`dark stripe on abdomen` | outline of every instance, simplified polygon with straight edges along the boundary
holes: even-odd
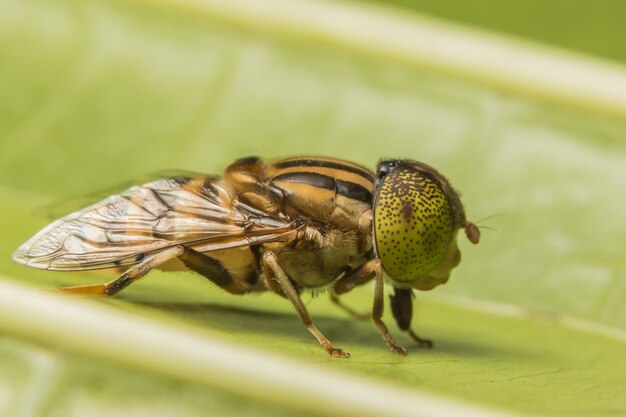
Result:
[[[370,204],[372,203],[372,193],[368,190],[360,185],[355,183],[340,180],[336,180],[337,186],[337,193],[346,197],[363,202]]]
[[[372,193],[361,185],[352,182],[344,181],[328,176],[316,173],[308,173],[297,172],[282,174],[271,179],[276,182],[283,182],[307,184],[320,188],[328,190],[334,190],[338,194],[348,198],[367,203],[372,203]]]
[[[343,164],[339,162],[323,160],[309,159],[296,159],[276,163],[274,166],[279,169],[283,169],[297,167],[322,167],[341,170],[353,173],[358,175],[369,181],[373,182],[374,178],[373,174],[369,172],[350,165]]]

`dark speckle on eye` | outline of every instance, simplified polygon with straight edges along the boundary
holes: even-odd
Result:
[[[385,270],[394,280],[402,282],[412,281],[428,274],[437,266],[444,256],[452,236],[453,216],[450,204],[441,186],[434,178],[414,169],[399,167],[387,175],[381,184],[375,207],[374,220],[377,250]]]

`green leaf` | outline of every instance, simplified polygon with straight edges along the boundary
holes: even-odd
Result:
[[[585,1],[562,2],[558,1],[529,0],[510,2],[495,2],[491,0],[473,0],[471,6],[462,4],[455,0],[389,0],[385,3],[450,20],[518,36],[560,46],[566,48],[606,57],[621,61],[626,61],[626,45],[622,41],[624,34],[623,16],[626,12],[626,4],[620,0],[604,0],[592,7]],[[555,25],[555,16],[559,16],[559,22]]]
[[[626,413],[626,262],[626,224],[620,194],[625,189],[626,71],[619,65],[463,28],[408,13],[363,4],[298,1],[164,2],[0,1],[0,205],[0,330],[0,416],[128,415],[462,415],[567,415],[608,416]],[[325,295],[304,297],[316,324],[338,345],[353,354],[349,361],[328,359],[283,299],[269,294],[233,298],[193,274],[154,272],[113,299],[77,300],[37,290],[110,279],[100,274],[66,274],[27,269],[10,261],[10,252],[49,221],[40,208],[69,196],[79,196],[156,171],[175,168],[218,174],[232,159],[252,154],[273,158],[295,154],[321,154],[350,159],[373,167],[379,157],[397,156],[424,160],[446,174],[462,193],[468,216],[486,227],[478,247],[462,242],[463,261],[446,286],[418,296],[415,329],[436,341],[433,350],[420,350],[394,328],[390,315],[384,315],[398,341],[411,351],[405,359],[389,353],[371,323],[351,320],[332,307]],[[364,311],[372,304],[372,289],[364,286],[346,297],[346,302]]]

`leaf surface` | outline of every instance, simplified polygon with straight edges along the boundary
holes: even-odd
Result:
[[[371,323],[354,321],[332,308],[325,295],[304,297],[317,324],[335,343],[353,354],[349,361],[330,360],[301,325],[287,302],[270,294],[232,298],[193,274],[154,272],[113,299],[77,302],[82,313],[143,320],[184,337],[195,336],[252,349],[261,359],[269,350],[302,371],[300,385],[319,370],[323,381],[356,376],[371,384],[361,395],[408,414],[443,415],[460,404],[478,415],[493,408],[504,414],[612,416],[626,413],[626,219],[621,191],[626,189],[626,123],[619,100],[585,108],[578,99],[553,91],[544,95],[523,85],[508,86],[474,78],[471,67],[435,72],[437,65],[419,64],[410,46],[394,48],[388,57],[359,39],[340,41],[326,26],[298,32],[286,12],[272,17],[283,24],[272,28],[230,8],[189,2],[182,6],[160,2],[64,2],[3,0],[0,4],[0,208],[0,282],[47,288],[111,279],[104,275],[54,273],[27,269],[10,261],[10,253],[49,221],[37,209],[69,196],[84,195],[152,172],[176,168],[218,174],[232,159],[254,154],[269,158],[301,154],[330,155],[373,166],[380,157],[407,157],[427,162],[446,174],[462,195],[469,217],[486,227],[478,247],[462,241],[463,261],[445,287],[418,296],[415,329],[436,341],[434,350],[420,350],[394,328],[387,311],[385,318],[399,341],[410,349],[411,355],[401,359],[388,352]],[[110,335],[106,349],[85,342],[79,321],[55,328],[36,326],[54,317],[55,306],[74,308],[76,300],[47,296],[37,308],[26,296],[7,299],[0,310],[0,415],[20,416],[125,415],[251,415],[356,414],[364,407],[346,393],[344,400],[312,388],[309,400],[288,384],[265,391],[233,369],[242,384],[222,384],[218,374],[188,371],[157,342],[148,351],[119,352],[125,341],[120,330],[110,323],[96,333]],[[412,410],[378,392],[423,395],[432,401]],[[346,302],[364,311],[371,305],[372,289],[367,286],[346,297]],[[342,2],[342,8],[374,17],[377,10]],[[419,17],[390,13],[386,18],[404,25]],[[329,4],[310,2],[307,6],[323,17]],[[14,294],[40,295],[36,289],[19,287]],[[210,369],[210,359],[198,359],[198,369]],[[451,36],[459,34],[445,24],[441,29]]]

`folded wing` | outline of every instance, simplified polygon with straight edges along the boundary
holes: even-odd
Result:
[[[164,178],[139,186],[135,186],[120,194],[111,196],[97,203],[54,222],[43,229],[17,249],[13,255],[13,259],[25,265],[42,269],[66,271],[115,268],[136,264],[146,256],[172,246],[183,245],[205,252],[274,241],[285,241],[294,237],[299,227],[287,220],[274,217],[241,203],[233,197],[225,184],[217,177],[196,176]]]

